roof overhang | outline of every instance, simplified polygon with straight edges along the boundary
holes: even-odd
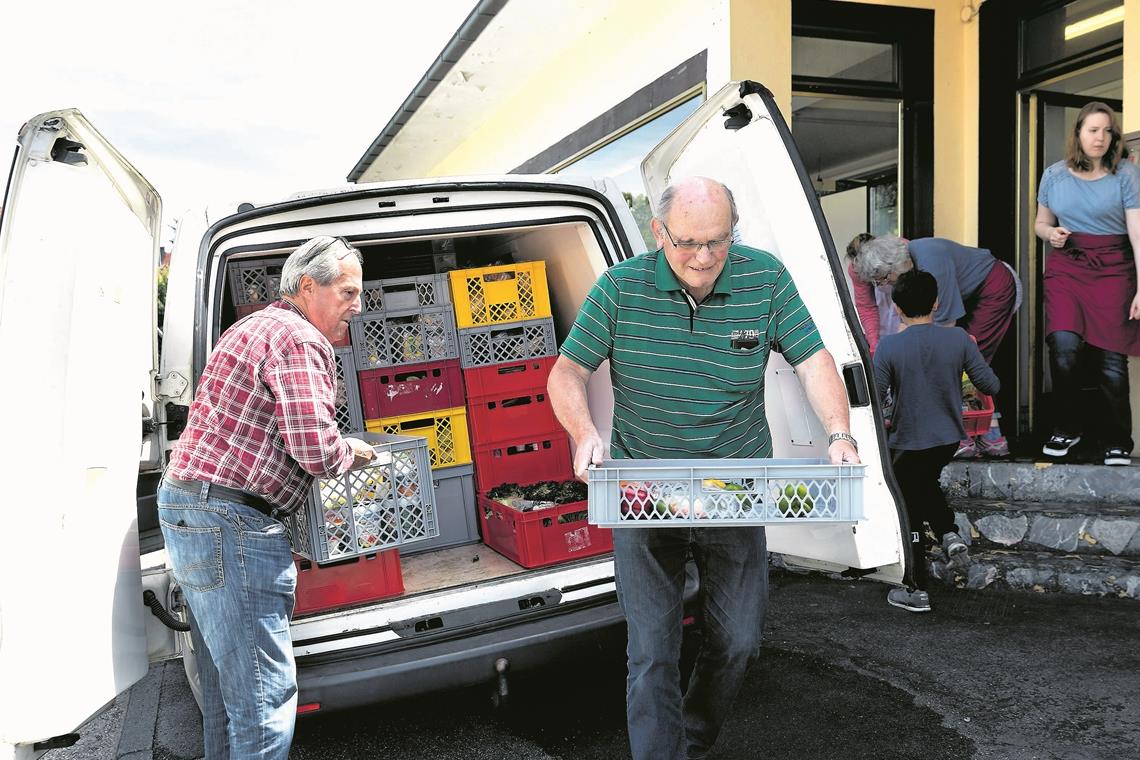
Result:
[[[413,90],[347,175],[349,182],[368,182],[431,176],[433,170],[459,146],[473,130],[517,94],[521,85],[538,69],[612,13],[616,0],[561,0],[557,2],[510,2],[506,0],[481,0]],[[488,171],[510,171],[511,166],[489,167]]]

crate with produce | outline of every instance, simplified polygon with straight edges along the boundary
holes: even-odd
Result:
[[[589,470],[589,508],[591,524],[609,527],[699,525],[765,525],[854,522],[863,518],[862,490],[866,465],[834,465],[823,460],[801,459],[725,459],[717,460],[611,460]]]
[[[526,485],[503,483],[478,496],[479,512],[485,543],[500,553],[527,568],[541,567],[613,551],[612,531],[589,524],[586,484],[573,479],[560,481],[542,481]]]
[[[992,397],[978,391],[970,380],[967,374],[963,373],[962,378],[962,408],[965,433],[967,437],[984,435],[989,429],[995,408],[994,402]]]
[[[370,553],[436,537],[439,533],[427,445],[423,438],[405,436],[358,433],[358,437],[373,446],[376,456],[368,465],[353,469],[337,478],[315,478],[305,504],[286,520],[294,552],[308,559],[322,563]]]

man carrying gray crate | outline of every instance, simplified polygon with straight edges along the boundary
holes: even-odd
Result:
[[[583,479],[590,464],[602,465],[605,447],[590,416],[585,384],[604,359],[609,359],[614,398],[611,456],[616,459],[724,458],[770,458],[772,447],[764,410],[764,373],[770,345],[797,369],[809,401],[829,434],[828,456],[832,463],[859,463],[855,442],[849,433],[847,398],[843,383],[786,269],[771,254],[731,243],[738,213],[730,190],[714,180],[694,176],[664,190],[652,226],[660,249],[620,263],[605,272],[590,292],[550,374],[548,388],[555,413],[576,443],[575,473]],[[767,554],[763,527],[628,528],[613,531],[618,597],[628,624],[627,725],[634,760],[704,758],[711,749],[749,666],[758,653],[767,599]],[[686,557],[691,553],[698,567],[702,589],[703,640],[686,693],[681,693],[679,669]]]
[[[359,312],[362,275],[360,253],[341,238],[322,236],[303,243],[286,259],[281,276],[281,299],[234,324],[218,341],[202,373],[184,432],[174,446],[158,496],[160,523],[173,573],[187,599],[202,694],[205,758],[284,760],[289,754],[296,712],[296,673],[288,630],[297,576],[283,519],[302,505],[314,477],[331,478],[373,459],[373,449],[361,440],[340,437],[335,415],[336,367],[331,341],[344,339],[351,317]]]

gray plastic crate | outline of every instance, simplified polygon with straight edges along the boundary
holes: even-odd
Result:
[[[375,553],[382,550],[434,538],[439,534],[427,443],[423,438],[382,434],[362,433],[358,437],[373,445],[377,455],[371,464],[348,472],[337,478],[315,479],[304,506],[286,520],[294,552],[319,563]]]
[[[234,305],[268,303],[278,299],[280,294],[280,280],[284,259],[272,260],[245,260],[231,261],[227,266],[227,278],[230,284],[231,294]]]
[[[353,349],[349,347],[334,347],[337,364],[337,382],[336,415],[338,427],[342,434],[355,434],[365,429],[363,417],[362,403],[358,383]]]
[[[460,329],[459,334],[461,367],[468,368],[524,359],[538,358],[557,355],[553,318],[547,318],[497,325]]]
[[[436,510],[440,531],[438,538],[418,542],[401,550],[401,555],[405,556],[432,550],[476,542],[480,541],[472,465],[453,466],[432,471]]]
[[[458,344],[452,306],[445,305],[390,313],[362,314],[354,318],[350,324],[352,346],[355,352],[357,369],[363,370],[458,358]]]
[[[412,310],[426,307],[452,305],[449,282],[447,274],[431,274],[427,275],[364,281],[361,295],[362,313],[366,315],[377,313]]]
[[[866,465],[834,465],[820,459],[734,459],[708,460],[689,459],[683,460],[609,460],[589,471],[589,522],[604,527],[664,527],[682,525],[775,525],[855,522],[863,518],[863,481]]]

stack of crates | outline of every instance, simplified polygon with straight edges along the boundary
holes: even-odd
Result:
[[[293,614],[305,614],[356,603],[363,603],[404,592],[398,547],[434,540],[439,530],[435,498],[425,441],[408,436],[360,434],[374,449],[376,456],[369,465],[349,471],[338,477],[315,479],[304,505],[286,521],[294,553],[298,576]]]
[[[269,259],[241,259],[229,262],[227,266],[227,279],[230,285],[231,298],[234,308],[236,321],[264,308],[274,301],[280,299],[280,283],[282,270],[285,259],[280,256]],[[334,347],[350,348],[350,336],[346,335],[342,340],[334,343]]]
[[[548,480],[563,481],[573,478],[568,436],[555,418],[545,387],[557,352],[544,262],[538,261],[453,271],[449,273],[459,335],[460,358],[467,395],[467,409],[472,435],[480,517],[485,543],[525,567],[539,567],[612,550],[610,531],[588,526],[584,501],[524,512],[487,498],[486,493],[504,482],[526,485]]]
[[[406,554],[476,541],[479,537],[473,504],[472,460],[456,331],[446,273],[365,281],[362,294],[362,313],[352,321],[351,329],[365,429],[372,432],[418,436],[427,440],[437,501],[440,506],[440,536],[407,549]]]

